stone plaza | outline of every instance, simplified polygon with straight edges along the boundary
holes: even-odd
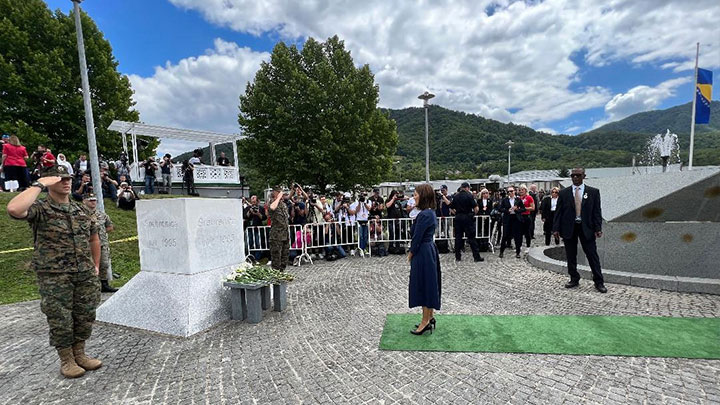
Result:
[[[490,353],[396,352],[378,350],[386,313],[420,312],[406,308],[409,266],[402,255],[380,258],[350,258],[330,263],[324,261],[289,269],[297,277],[288,287],[288,308],[282,312],[268,311],[259,325],[231,320],[185,339],[99,322],[88,344],[88,351],[104,360],[104,367],[73,381],[59,375],[57,356],[47,343],[47,325],[36,301],[1,306],[0,355],[0,404],[161,403],[404,403],[415,404],[438,403],[720,403],[720,360]],[[608,283],[608,294],[598,294],[589,280],[583,280],[579,289],[564,290],[565,276],[533,267],[524,259],[498,259],[497,254],[485,254],[485,263],[473,263],[469,254],[457,265],[452,254],[443,255],[443,314],[575,314],[710,317],[720,317],[720,296],[665,291]]]

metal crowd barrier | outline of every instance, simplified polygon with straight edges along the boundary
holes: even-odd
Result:
[[[289,250],[295,251],[294,266],[300,266],[304,262],[312,264],[312,259],[310,253],[340,247],[356,247],[361,253],[360,228],[361,224],[357,221],[353,224],[346,222],[331,222],[329,223],[314,223],[303,225],[290,225],[288,232]],[[408,244],[412,241],[411,231],[412,219],[408,218],[392,219],[370,219],[367,224],[368,228],[367,248],[372,257],[372,248],[379,243],[388,244]],[[245,237],[247,252],[246,261],[254,261],[254,252],[270,252],[269,237],[270,226],[248,226],[245,231]],[[434,240],[447,240],[450,244],[455,240],[454,217],[438,217]],[[475,216],[475,239],[487,239],[490,250],[494,252],[494,246],[490,231],[490,216]]]

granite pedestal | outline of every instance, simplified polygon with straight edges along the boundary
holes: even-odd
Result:
[[[220,322],[230,319],[232,310],[229,291],[222,286],[223,278],[245,260],[242,206],[241,200],[225,199],[180,199],[140,200],[136,207],[141,271],[97,310],[98,321],[144,329],[177,336],[186,337],[207,329]]]

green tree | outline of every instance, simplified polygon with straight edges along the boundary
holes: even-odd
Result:
[[[326,185],[333,185],[335,189],[349,190],[361,186],[366,187],[385,180],[390,171],[397,144],[396,123],[377,107],[379,91],[368,65],[355,68],[349,51],[345,50],[344,43],[336,35],[322,44],[311,38],[306,41],[301,51],[282,42],[274,47],[270,61],[262,64],[252,83],[248,83],[245,94],[240,97],[239,124],[248,138],[239,142],[239,158],[254,169],[250,176],[256,182],[274,184],[296,182],[313,185],[323,192]]]
[[[37,134],[34,138],[20,140],[28,146],[34,148],[33,142],[45,142],[57,152],[63,152],[70,158],[87,151],[87,139],[73,14],[66,15],[59,11],[52,13],[43,0],[0,0],[0,20],[2,27],[0,31],[0,122],[3,126],[2,130],[15,131],[23,135],[18,128],[26,128],[25,134]],[[106,130],[113,119],[135,121],[139,119],[138,111],[133,110],[132,91],[128,78],[117,71],[118,63],[113,56],[111,46],[88,15],[81,14],[98,148],[98,153],[114,158],[122,148],[120,134]],[[157,140],[150,138],[144,154],[150,154],[157,145]]]

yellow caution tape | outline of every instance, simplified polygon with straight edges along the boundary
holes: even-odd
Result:
[[[22,252],[27,251],[31,251],[35,248],[31,247],[27,247],[29,248],[22,248],[3,251],[0,251],[0,254],[6,254]],[[136,237],[138,236],[134,236],[126,238],[112,241],[108,242],[113,244],[115,243],[119,243],[131,241],[139,239]]]

